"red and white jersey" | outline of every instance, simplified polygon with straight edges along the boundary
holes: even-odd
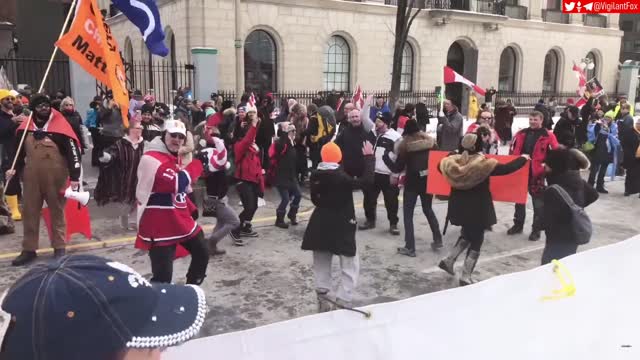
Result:
[[[138,169],[138,182],[136,190],[136,195],[138,202],[138,233],[136,241],[136,248],[148,249],[152,246],[169,246],[189,239],[202,230],[191,215],[197,208],[187,196],[191,183],[197,181],[203,171],[202,162],[193,160],[185,169],[180,169],[177,157],[165,150],[163,143],[161,148],[154,146],[142,156]]]

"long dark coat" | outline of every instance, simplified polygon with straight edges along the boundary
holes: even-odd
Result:
[[[470,226],[483,228],[487,228],[497,223],[496,215],[490,190],[490,177],[486,177],[481,183],[467,190],[458,189],[453,186],[448,204],[448,217],[452,225],[463,226]],[[522,168],[527,162],[526,158],[520,157],[508,163],[496,165],[490,176],[498,176],[510,174]]]
[[[365,161],[365,167],[364,178],[354,178],[347,175],[341,167],[333,170],[317,170],[312,173],[310,178],[311,194],[311,200],[316,207],[313,212],[304,235],[302,246],[302,250],[324,251],[339,255],[352,257],[356,255],[356,245],[355,238],[357,224],[353,199],[353,190],[372,183],[375,160],[374,156],[366,156]]]
[[[94,193],[94,197],[98,205],[102,206],[110,202],[120,203],[132,205],[136,203],[137,170],[139,163],[144,151],[144,141],[139,143],[138,148],[134,150],[133,143],[126,137],[119,140],[105,151],[111,155],[111,161],[101,166],[98,181]]]

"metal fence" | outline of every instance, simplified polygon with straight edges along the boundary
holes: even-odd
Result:
[[[3,67],[9,80],[15,89],[20,85],[28,85],[37,91],[45,74],[49,59],[13,58],[0,58],[0,67]],[[63,90],[67,95],[71,95],[71,91],[69,65],[68,59],[56,59],[53,63],[44,88],[50,94],[55,94],[56,91]]]
[[[352,92],[309,91],[284,91],[272,93],[274,100],[276,104],[281,104],[291,98],[295,99],[300,103],[307,105],[311,103],[315,103],[323,105],[329,105],[335,108],[338,99],[342,96],[346,99],[350,99],[354,96]],[[405,103],[411,103],[416,104],[421,98],[425,97],[427,106],[437,106],[437,99],[435,91],[426,91],[401,92],[399,99]],[[231,100],[235,101],[236,97],[235,91],[231,90],[221,90],[217,92],[226,100]],[[385,98],[389,98],[389,91],[381,90],[376,91],[364,91],[365,95],[373,94],[376,97],[380,96]],[[266,94],[254,93],[259,98]]]
[[[128,88],[131,90],[140,90],[145,94],[149,93],[154,95],[157,101],[169,104],[173,102],[176,93],[179,88],[189,87],[193,90],[194,86],[195,67],[191,64],[178,62],[174,64],[169,61],[159,61],[155,62],[139,61],[128,63],[124,63],[127,77]],[[97,83],[97,95],[106,90],[101,84]]]
[[[551,99],[555,99],[557,106],[561,109],[565,107],[571,100],[575,103],[578,99],[576,92],[532,92],[498,92],[494,97],[494,101],[511,99],[513,105],[522,113],[532,111],[541,98],[548,104]],[[323,105],[329,105],[334,108],[340,96],[344,96],[347,99],[351,99],[354,93],[350,92],[305,91],[284,91],[272,93],[276,104],[282,104],[292,98],[303,104],[307,105],[313,102]],[[435,108],[439,105],[435,91],[429,90],[421,90],[423,91],[401,92],[399,100],[408,103],[416,104],[420,99],[425,98],[425,104],[430,108]],[[217,92],[226,100],[231,100],[235,102],[236,94],[234,90],[221,90]],[[365,95],[373,94],[376,97],[381,96],[388,100],[389,92],[384,90],[370,91],[363,91]],[[607,93],[607,97],[611,100],[615,99],[619,95],[616,93]],[[254,93],[259,98],[266,94]],[[484,103],[484,98],[479,98],[480,103]]]

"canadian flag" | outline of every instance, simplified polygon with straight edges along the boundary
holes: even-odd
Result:
[[[364,107],[364,103],[365,101],[361,87],[358,85],[352,99],[352,101],[357,109],[360,110]]]
[[[252,92],[249,99],[249,103],[251,106],[252,107],[256,107],[256,99],[254,93]]]
[[[477,93],[482,96],[484,96],[486,92],[485,90],[469,80],[465,78],[456,72],[451,68],[445,65],[444,70],[444,84],[455,83],[461,83],[466,85],[473,89]]]

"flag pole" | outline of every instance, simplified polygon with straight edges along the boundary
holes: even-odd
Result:
[[[25,141],[26,135],[30,125],[33,115],[33,110],[29,116],[24,130],[11,166],[10,171],[14,170],[20,153]],[[57,53],[58,49],[57,45],[54,45],[54,48],[44,75],[37,93],[41,93],[43,89],[52,66],[54,60]],[[66,29],[71,18],[71,14],[74,13],[74,9],[76,4],[78,0],[73,0],[69,9],[69,11],[65,20],[63,26],[59,35],[58,40],[63,36]],[[5,180],[8,185],[11,178]]]

